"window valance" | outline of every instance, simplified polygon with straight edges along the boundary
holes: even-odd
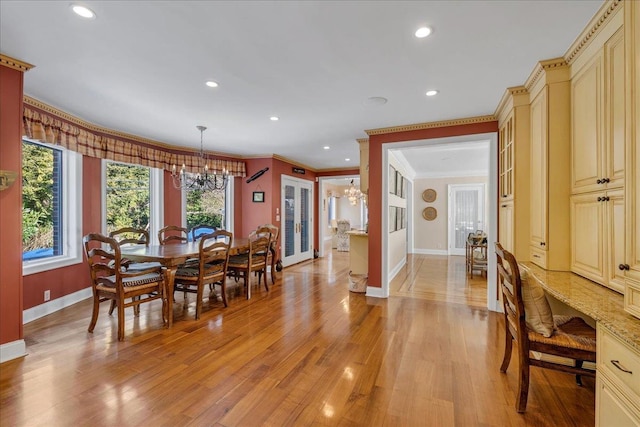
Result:
[[[170,146],[136,137],[97,127],[46,105],[25,95],[23,113],[23,134],[32,139],[60,146],[87,156],[140,165],[171,171],[174,164],[179,169],[183,164],[188,172],[199,172],[203,167],[199,152],[184,152]],[[209,157],[207,161],[210,170],[219,173],[224,169],[234,176],[245,177],[247,172],[245,162],[217,157],[213,158]]]

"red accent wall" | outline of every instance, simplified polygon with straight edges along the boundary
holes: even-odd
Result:
[[[449,126],[429,129],[400,132],[395,132],[370,136],[369,141],[369,250],[369,280],[368,285],[374,287],[381,287],[382,283],[382,217],[381,213],[382,199],[382,154],[383,144],[406,141],[419,140],[468,135],[496,132],[499,130],[497,121],[464,125]]]
[[[181,190],[174,188],[173,179],[169,171],[164,171],[163,178],[163,184],[164,190],[163,194],[164,202],[164,224],[159,225],[162,227],[168,225],[176,225],[180,226],[182,223],[182,215]],[[150,236],[150,241],[156,243],[157,243],[157,236]]]
[[[21,150],[21,134],[23,83],[23,72],[0,65],[0,169],[18,172],[18,177],[13,185],[0,193],[0,345],[18,340],[23,338],[22,315],[23,308],[22,293],[22,225]]]

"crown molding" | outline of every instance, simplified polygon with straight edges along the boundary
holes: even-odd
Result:
[[[2,65],[15,70],[23,72],[28,71],[35,66],[25,62],[24,62],[2,54],[0,54],[0,65]]]
[[[487,115],[483,116],[480,116],[458,119],[423,123],[399,126],[366,130],[364,131],[370,136],[375,135],[411,131],[445,127],[491,122],[496,120],[495,116],[491,115]]]
[[[513,99],[515,96],[528,94],[529,93],[526,87],[522,86],[516,86],[514,87],[510,87],[506,89],[494,113],[494,117],[498,118],[500,120],[501,115],[503,114],[510,103],[513,107]]]
[[[23,95],[23,104],[33,107],[51,114],[73,124],[103,135],[122,138],[130,141],[166,151],[191,154],[199,154],[200,150],[189,147],[177,146],[141,137],[99,126],[81,119],[38,100],[27,95]],[[213,156],[231,158],[235,160],[242,160],[241,156],[231,154],[205,150],[205,153]]]
[[[369,142],[369,138],[357,138],[356,140],[359,144],[363,143],[367,143]]]
[[[563,57],[540,61],[536,65],[530,76],[527,80],[524,85],[527,91],[531,92],[532,89],[540,79],[544,73],[557,69],[566,68],[569,66]]]
[[[569,66],[578,57],[580,52],[590,43],[604,26],[605,24],[618,9],[622,4],[622,0],[607,0],[601,7],[584,29],[569,48],[563,57]]]

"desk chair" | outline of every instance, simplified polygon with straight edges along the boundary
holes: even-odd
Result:
[[[581,385],[581,375],[595,377],[595,371],[582,368],[583,361],[596,362],[596,331],[581,318],[566,316],[553,316],[543,290],[534,279],[521,274],[515,257],[496,242],[496,251],[499,276],[499,283],[503,296],[505,329],[505,351],[500,371],[505,373],[510,363],[513,340],[517,343],[519,366],[516,410],[520,413],[525,412],[528,395],[530,365],[575,374],[577,383]],[[574,360],[574,367],[549,361],[536,359],[530,352],[537,352]]]

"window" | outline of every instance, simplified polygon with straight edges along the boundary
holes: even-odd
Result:
[[[23,140],[22,149],[23,212],[22,217],[23,241],[23,275],[31,274],[82,262],[81,248],[82,186],[80,178],[82,167],[82,156],[74,152],[29,140]]]
[[[183,223],[189,230],[198,225],[208,225],[233,231],[232,210],[233,178],[230,178],[227,186],[224,192],[220,191],[204,191],[192,189],[183,191],[184,218]]]
[[[155,236],[161,227],[163,206],[161,194],[162,186],[162,171],[142,166],[108,161],[103,161],[104,198],[103,205],[104,212],[103,227],[107,234],[115,230],[125,227],[133,227],[148,230],[151,236]]]

